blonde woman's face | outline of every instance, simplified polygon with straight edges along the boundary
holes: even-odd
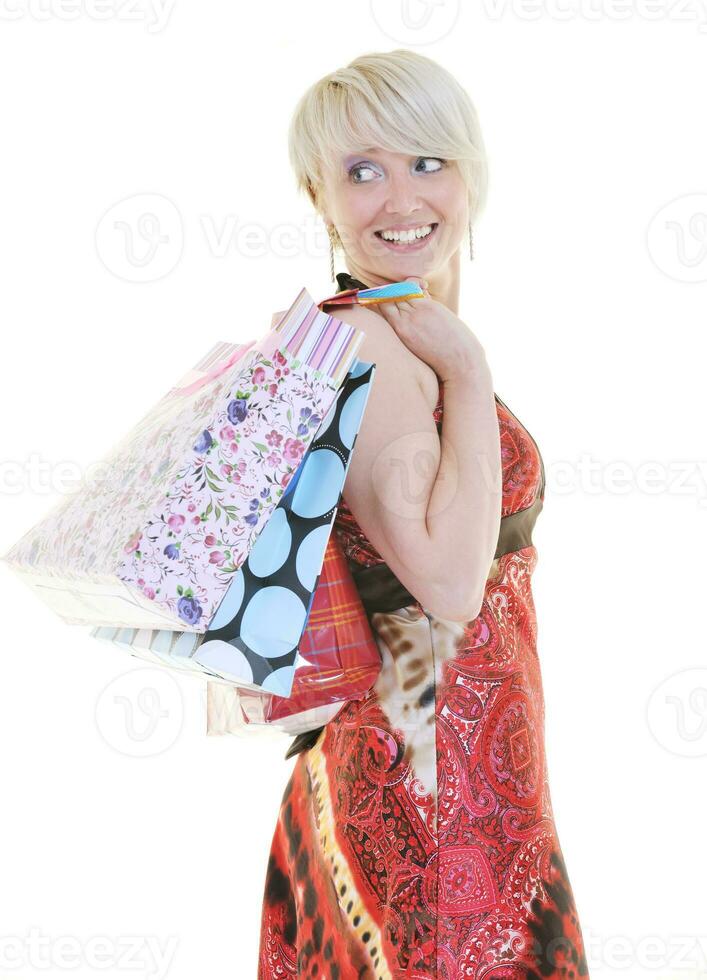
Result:
[[[454,162],[431,156],[416,156],[377,149],[369,149],[363,152],[345,155],[324,177],[324,219],[337,230],[346,253],[355,268],[373,273],[390,281],[397,281],[412,275],[427,277],[442,269],[460,246],[468,226],[469,217],[467,188],[460,170]]]

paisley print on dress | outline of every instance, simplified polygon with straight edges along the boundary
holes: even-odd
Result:
[[[381,673],[368,695],[348,703],[296,759],[275,826],[264,892],[258,975],[261,980],[292,978],[427,980],[516,980],[589,977],[582,934],[554,820],[544,745],[544,705],[531,580],[538,553],[528,537],[544,495],[544,467],[537,445],[513,414],[497,399],[503,470],[502,529],[479,616],[466,624],[439,620],[416,603],[369,614],[382,657]],[[335,527],[353,569],[383,562],[342,500]],[[442,424],[443,389],[434,416]]]

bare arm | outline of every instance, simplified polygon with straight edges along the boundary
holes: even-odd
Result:
[[[376,362],[376,373],[342,494],[363,531],[405,587],[430,611],[439,617],[464,622],[478,615],[489,570],[493,560],[499,531],[501,490],[500,437],[490,374],[483,359],[458,358],[458,369],[444,380],[444,414],[440,441],[429,404],[420,388],[415,358],[379,313],[359,307],[342,310],[341,317],[367,334],[358,353],[362,360]]]
[[[476,618],[480,610],[488,574],[494,558],[500,528],[502,488],[501,477],[500,434],[490,371],[484,362],[440,380],[445,390],[441,438],[441,457],[439,471],[430,496],[427,513],[427,526],[431,547],[447,557],[448,572],[454,581],[451,585],[464,620]]]

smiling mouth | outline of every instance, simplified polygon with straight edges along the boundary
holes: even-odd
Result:
[[[411,248],[420,247],[427,241],[432,238],[438,226],[438,222],[434,222],[419,226],[418,228],[399,233],[402,237],[383,237],[385,229],[374,232],[375,236],[388,246],[393,248],[402,250]]]

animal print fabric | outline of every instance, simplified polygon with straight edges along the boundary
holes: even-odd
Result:
[[[348,703],[297,758],[278,813],[268,864],[263,898],[258,979],[313,978],[320,980],[529,980],[589,977],[581,930],[553,816],[544,746],[544,705],[531,577],[538,558],[535,546],[531,542],[495,557],[479,616],[464,624],[438,619],[416,603],[370,616],[383,661],[379,677],[367,696]],[[535,506],[536,515],[544,493],[544,467],[536,443],[497,397],[503,468],[502,521]],[[383,562],[342,500],[335,527],[352,567]],[[434,417],[442,425],[443,386]]]

